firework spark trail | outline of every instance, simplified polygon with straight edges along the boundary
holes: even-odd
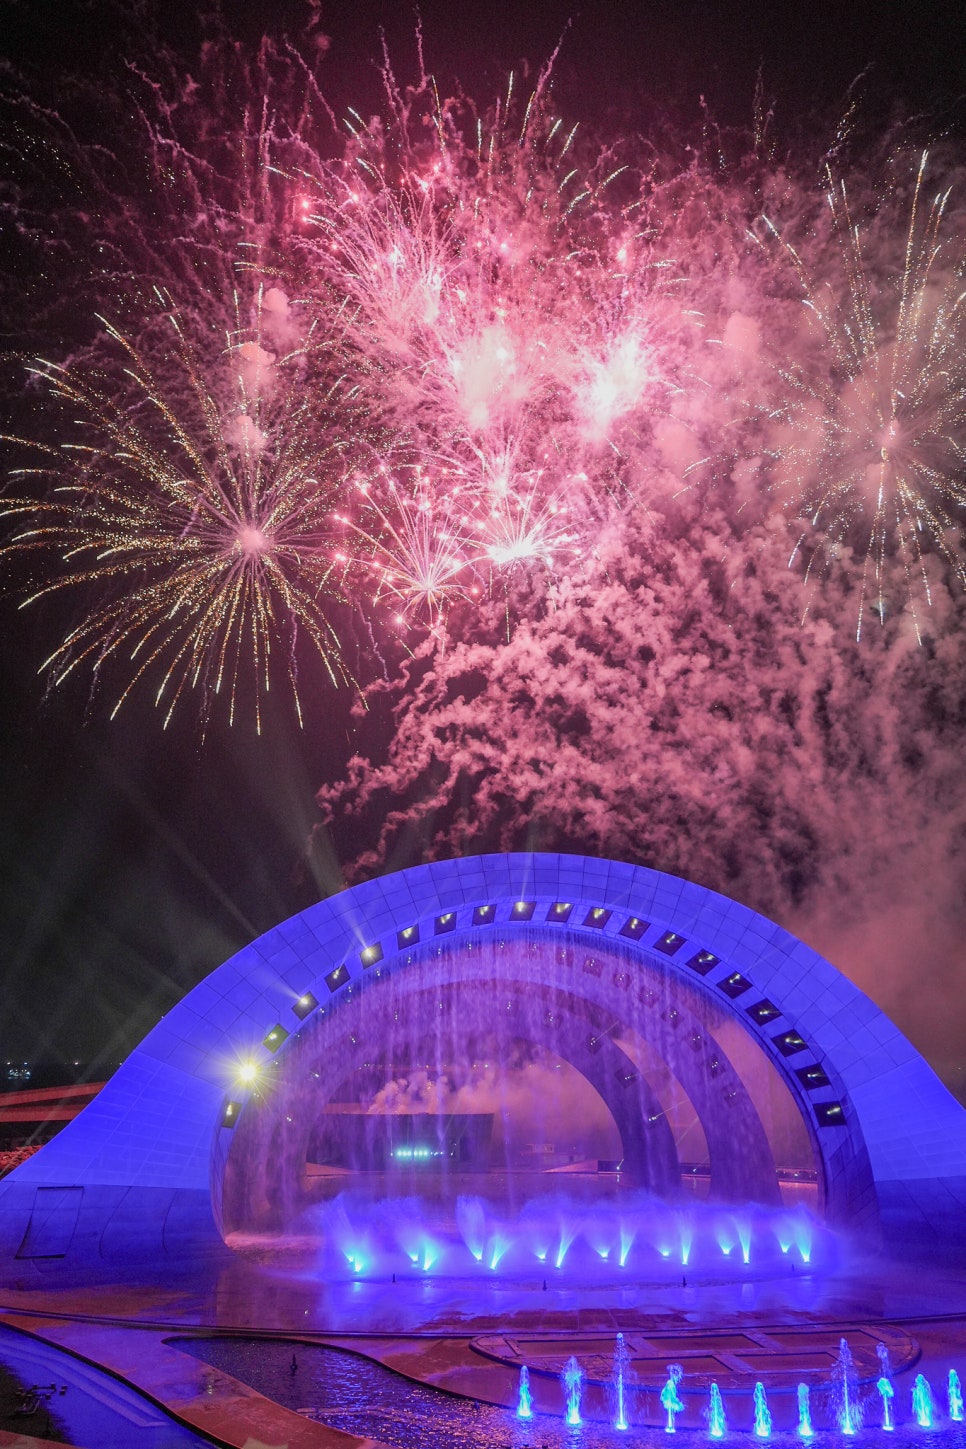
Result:
[[[783,440],[778,461],[793,500],[807,511],[814,558],[826,564],[849,545],[862,552],[858,634],[869,606],[881,620],[886,608],[885,585],[890,558],[897,553],[906,581],[908,600],[916,611],[916,579],[928,604],[931,587],[925,555],[936,552],[962,584],[966,571],[956,542],[966,501],[966,383],[964,258],[941,232],[949,191],[927,202],[923,196],[928,156],[923,152],[916,170],[902,255],[890,286],[871,269],[860,224],[854,219],[845,182],[829,177],[828,201],[843,286],[838,290],[818,281],[796,248],[786,245],[803,285],[806,305],[817,319],[834,364],[831,377],[815,379],[805,368],[779,369],[790,399],[778,415],[792,426],[792,438]]]
[[[628,256],[628,229],[619,210],[606,224],[620,235],[616,263],[580,234],[582,202],[601,226],[601,198],[615,171],[568,193],[580,168],[569,165],[573,137],[543,112],[539,86],[526,107],[522,129],[506,142],[506,108],[498,111],[486,138],[480,124],[473,151],[426,78],[408,102],[395,101],[395,123],[404,162],[388,167],[386,136],[353,125],[354,148],[335,184],[327,177],[306,217],[320,236],[307,247],[331,297],[341,299],[336,313],[356,392],[371,423],[383,426],[394,448],[403,442],[422,457],[446,457],[440,476],[449,499],[461,492],[467,537],[478,536],[480,557],[491,564],[531,562],[552,567],[573,540],[578,513],[598,521],[618,493],[611,430],[662,382],[656,349],[647,336],[647,303],[665,279],[658,268],[633,280],[620,271]],[[435,141],[417,153],[409,141],[416,101]],[[386,532],[395,545],[411,531],[403,524]]]
[[[113,712],[154,665],[162,671],[155,701],[170,714],[187,689],[202,689],[202,714],[224,687],[233,718],[241,673],[252,667],[262,688],[270,687],[270,662],[276,642],[304,630],[333,681],[344,676],[338,641],[322,605],[332,572],[326,523],[336,459],[319,452],[312,418],[319,399],[277,389],[287,387],[261,332],[246,340],[240,327],[226,347],[228,372],[234,372],[236,407],[225,417],[221,401],[232,389],[222,381],[217,398],[175,312],[166,311],[173,347],[195,406],[190,421],[170,402],[130,341],[108,324],[107,331],[126,357],[125,374],[133,389],[124,409],[80,369],[41,364],[36,373],[90,426],[95,442],[43,449],[67,464],[42,470],[54,485],[44,499],[6,499],[5,514],[26,521],[11,538],[11,549],[52,551],[62,557],[66,571],[34,592],[27,603],[69,586],[91,587],[102,599],[44,663],[59,683],[86,660],[99,672],[111,656],[125,655],[132,668]],[[298,692],[291,652],[286,661],[297,706]],[[61,482],[63,471],[78,473],[77,482]]]
[[[349,589],[351,580],[369,581],[369,592],[373,605],[388,596],[399,602],[394,622],[405,628],[413,615],[434,628],[450,599],[478,597],[480,591],[473,566],[471,546],[460,511],[458,490],[453,494],[428,478],[425,465],[415,464],[388,477],[384,466],[377,468],[374,477],[357,479],[355,489],[360,502],[355,513],[335,513],[335,521],[344,527],[344,542],[334,555]],[[413,475],[404,486],[397,482],[399,475]]]
[[[232,474],[234,452],[258,453],[265,441],[251,407],[201,388],[186,353],[207,354],[218,330],[232,332],[242,378],[272,371],[262,354],[280,349],[296,284],[325,362],[311,380],[316,395],[298,411],[295,448],[344,457],[343,489],[328,520],[327,556],[351,599],[393,600],[396,622],[439,624],[447,603],[503,587],[508,572],[529,566],[553,574],[591,542],[595,528],[631,498],[626,455],[644,445],[672,387],[661,329],[681,309],[666,296],[670,259],[651,256],[639,202],[607,209],[608,187],[624,168],[577,160],[576,127],[565,127],[549,106],[546,70],[518,115],[512,87],[486,124],[466,107],[441,101],[429,76],[404,95],[386,66],[387,122],[352,120],[345,155],[327,161],[318,148],[319,115],[331,119],[298,58],[289,56],[302,109],[277,101],[279,56],[263,46],[248,75],[249,97],[239,117],[239,163],[195,105],[187,141],[177,135],[174,104],[156,97],[158,117],[139,104],[140,128],[159,188],[172,209],[198,218],[188,234],[177,216],[172,283],[190,302],[168,307],[181,338],[174,350],[145,308],[146,277],[164,271],[162,226],[131,230],[130,257],[124,257],[124,227],[111,233],[104,279],[115,283],[128,264],[133,331],[106,328],[108,338],[133,336],[139,363],[121,384],[133,412],[148,398],[165,416],[173,449],[191,454],[191,440],[176,418],[184,380],[221,474]],[[94,608],[51,659],[60,678],[86,657],[101,666],[122,635],[117,550],[112,570],[70,567],[55,587],[115,585],[111,606]],[[334,673],[338,650],[318,597],[323,505],[304,499],[319,548],[289,553],[291,602]],[[213,602],[206,648],[185,653],[186,679],[222,686],[230,652],[237,681],[241,595],[230,609]],[[259,624],[252,633],[255,672],[267,688],[267,651],[278,617],[260,583],[278,589],[278,576],[258,546],[247,549],[244,577]],[[228,297],[246,275],[259,288],[270,348],[221,322]],[[75,368],[53,388],[102,432],[105,450],[129,448],[95,391],[84,389]],[[47,501],[38,506],[47,526],[29,540],[75,560],[83,559],[62,495],[56,528]],[[145,589],[129,570],[131,619],[150,634],[151,600],[178,618],[173,598],[185,581]],[[164,461],[136,445],[131,453],[132,520],[149,476],[168,492]],[[249,542],[267,536],[250,504],[234,509]],[[230,54],[209,87],[221,95],[239,64]],[[137,671],[121,697],[163,652],[141,644]]]
[[[246,671],[268,689],[270,656],[284,655],[297,701],[293,635],[307,633],[332,680],[347,676],[333,619],[341,602],[365,609],[411,653],[426,627],[445,640],[450,612],[498,595],[511,630],[522,571],[536,588],[525,607],[544,607],[558,584],[577,581],[602,532],[622,516],[666,506],[697,477],[722,480],[728,459],[765,456],[773,497],[810,518],[797,546],[817,560],[861,550],[859,623],[872,579],[883,614],[892,555],[900,557],[912,593],[918,568],[928,599],[931,553],[963,580],[964,569],[951,533],[961,516],[966,412],[961,249],[942,237],[946,197],[923,203],[924,157],[915,186],[891,313],[882,301],[882,257],[869,255],[841,184],[829,192],[839,291],[817,278],[815,254],[787,243],[772,251],[797,278],[831,359],[822,367],[807,346],[785,357],[768,331],[784,314],[756,273],[755,205],[746,187],[693,159],[664,184],[606,149],[595,153],[554,110],[547,69],[519,104],[509,89],[486,118],[465,101],[441,100],[423,65],[417,84],[404,92],[385,64],[385,116],[366,121],[351,113],[340,152],[325,99],[298,53],[264,44],[251,61],[230,45],[214,51],[214,74],[173,97],[140,73],[139,130],[159,204],[149,226],[129,216],[107,227],[102,279],[121,289],[115,322],[71,366],[34,368],[84,429],[85,444],[59,449],[60,467],[28,471],[42,496],[8,500],[3,511],[18,522],[7,551],[45,550],[61,559],[60,572],[31,597],[76,586],[93,604],[48,662],[59,680],[86,661],[106,677],[108,660],[131,656],[120,699],[157,668],[166,711],[196,688],[208,702],[223,693],[233,715]],[[226,140],[212,100],[237,92],[234,130]]]

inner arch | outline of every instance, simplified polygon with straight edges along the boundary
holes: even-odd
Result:
[[[365,1119],[381,1115],[386,1098],[378,1094],[414,1066],[425,1073],[428,1095],[458,1102],[458,1088],[480,1052],[492,1054],[504,1075],[524,1046],[543,1061],[567,1063],[605,1105],[621,1144],[617,1162],[601,1156],[591,1164],[600,1189],[644,1189],[670,1201],[679,1196],[685,1166],[674,1128],[676,1106],[684,1101],[706,1147],[710,1195],[718,1201],[780,1204],[773,1122],[763,1121],[761,1091],[752,1091],[724,1045],[726,1012],[674,971],[612,942],[600,943],[589,955],[586,941],[531,927],[490,937],[456,936],[424,944],[374,969],[364,986],[317,1013],[279,1055],[269,1082],[253,1097],[236,1130],[224,1177],[224,1231],[278,1228],[294,1220],[320,1188],[305,1178],[314,1148],[338,1116],[342,1158],[376,1151],[364,1141],[380,1142],[384,1168],[394,1167],[398,1188],[426,1190],[428,1160],[413,1158],[408,1180],[385,1157],[389,1142],[403,1136]],[[511,1201],[520,1188],[507,1164],[502,1174],[480,1141],[481,1123],[456,1122],[459,1112],[434,1111],[419,1128],[436,1136],[431,1163],[439,1178],[432,1195],[459,1193],[467,1160],[455,1152],[454,1134],[476,1131],[474,1166],[489,1175],[489,1190]],[[785,1112],[797,1110],[786,1088]],[[762,1050],[749,1038],[752,1061]],[[807,1170],[817,1171],[813,1152]]]

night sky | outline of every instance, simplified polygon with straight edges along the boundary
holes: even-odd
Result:
[[[204,736],[188,710],[166,729],[147,697],[134,697],[112,724],[106,696],[89,698],[85,678],[49,697],[35,670],[57,638],[56,609],[18,613],[10,597],[0,600],[0,1059],[57,1056],[90,1062],[93,1077],[109,1070],[190,987],[246,941],[341,884],[340,859],[364,844],[347,834],[309,853],[306,843],[318,817],[313,795],[322,783],[338,779],[353,744],[349,690],[335,697],[321,679],[308,685],[306,731],[299,731],[286,700],[274,700],[260,738],[247,720],[230,730],[217,718]],[[781,6],[763,3],[584,4],[440,4],[420,6],[428,62],[446,87],[455,76],[484,101],[502,87],[506,70],[526,58],[539,64],[567,29],[556,74],[558,99],[573,117],[625,126],[658,110],[695,122],[703,96],[712,115],[727,126],[749,123],[758,75],[789,135],[818,114],[834,115],[853,79],[868,67],[864,90],[879,107],[928,112],[961,136],[966,88],[966,33],[960,4]],[[26,87],[55,84],[59,67],[115,68],[152,28],[190,61],[202,34],[190,8],[147,3],[140,11],[98,5],[35,2],[0,6],[0,46]],[[413,18],[407,6],[362,2],[319,5],[319,22],[332,41],[325,59],[327,90],[335,105],[378,102],[377,57],[380,26],[400,66],[412,52]],[[267,7],[225,3],[226,26],[245,39],[257,38]],[[29,317],[6,318],[6,348],[24,348]],[[3,253],[15,297],[24,256],[8,242]],[[308,9],[290,4],[274,12],[297,35]],[[14,363],[5,369],[8,411],[20,417]]]

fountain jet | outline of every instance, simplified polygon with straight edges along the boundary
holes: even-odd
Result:
[[[683,1367],[678,1364],[668,1364],[667,1369],[668,1377],[665,1385],[661,1392],[661,1402],[666,1412],[667,1418],[665,1427],[666,1433],[674,1433],[676,1429],[675,1416],[685,1408],[678,1394],[678,1385],[683,1375]]]
[[[726,1421],[721,1393],[717,1383],[713,1381],[710,1388],[709,1421],[710,1437],[717,1439],[723,1438],[726,1430]]]
[[[760,1438],[769,1438],[772,1430],[772,1416],[767,1404],[766,1392],[762,1382],[758,1381],[755,1385],[754,1392],[754,1431],[756,1436]]]
[[[533,1417],[532,1400],[529,1378],[529,1371],[527,1365],[522,1365],[520,1370],[517,1417],[522,1420],[528,1420]]]
[[[935,1408],[931,1387],[924,1375],[920,1373],[916,1377],[912,1395],[913,1409],[918,1425],[923,1428],[931,1428],[934,1422]]]
[[[614,1390],[616,1399],[614,1427],[619,1430],[627,1430],[629,1426],[626,1411],[626,1393],[630,1367],[630,1355],[626,1346],[623,1333],[617,1333],[616,1340],[613,1371]]]
[[[562,1380],[566,1397],[566,1422],[568,1426],[579,1426],[582,1422],[580,1414],[580,1408],[583,1373],[575,1356],[571,1356],[568,1360],[563,1371]]]

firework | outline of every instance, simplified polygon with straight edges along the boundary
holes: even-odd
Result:
[[[479,596],[480,588],[475,576],[472,544],[461,515],[461,490],[443,482],[444,468],[430,476],[424,465],[413,465],[390,476],[381,466],[373,478],[356,478],[354,485],[356,508],[351,512],[334,515],[344,531],[343,542],[334,555],[349,591],[355,593],[354,578],[376,606],[386,599],[393,601],[395,624],[406,629],[412,618],[437,627],[448,604],[455,599]]]
[[[61,572],[30,597],[76,586],[93,605],[47,662],[57,682],[86,662],[102,677],[110,661],[127,657],[134,668],[119,697],[158,671],[157,699],[168,711],[195,689],[207,704],[224,692],[233,715],[244,673],[268,688],[270,656],[281,654],[294,687],[294,634],[307,633],[333,679],[345,676],[330,605],[346,597],[386,617],[402,636],[419,627],[441,628],[450,605],[499,588],[521,567],[556,574],[627,495],[625,445],[646,433],[663,380],[653,307],[665,283],[664,263],[641,262],[640,219],[603,201],[619,169],[575,160],[575,133],[551,113],[544,75],[518,115],[510,90],[485,126],[439,99],[429,77],[404,99],[387,71],[388,126],[351,119],[346,154],[327,162],[308,139],[317,129],[311,116],[285,130],[261,112],[233,198],[220,147],[220,169],[144,118],[142,127],[159,174],[173,155],[194,207],[207,175],[218,199],[191,243],[187,311],[168,298],[146,310],[139,282],[128,305],[135,333],[106,328],[130,365],[111,372],[111,396],[79,365],[36,369],[86,428],[89,444],[57,450],[59,466],[32,473],[53,487],[45,497],[9,500],[4,512],[19,521],[10,549],[46,549],[61,560]],[[133,244],[148,270],[161,269],[158,240]],[[252,325],[239,315],[238,289],[255,296]],[[225,339],[219,362],[202,361],[220,327]],[[228,293],[235,298],[231,321],[218,324]],[[305,290],[297,309],[289,300],[297,280]]]
[[[285,300],[278,292],[258,297],[256,329],[235,328],[213,369],[219,385],[209,381],[175,311],[163,311],[171,337],[163,389],[132,342],[110,326],[106,330],[126,359],[124,406],[84,370],[40,363],[35,370],[94,440],[42,450],[57,461],[19,475],[48,484],[44,497],[5,499],[3,513],[19,522],[9,546],[18,552],[41,551],[59,558],[63,570],[31,594],[28,603],[69,587],[94,596],[94,604],[45,663],[57,684],[86,662],[101,677],[123,659],[126,676],[113,709],[115,713],[138,681],[157,674],[156,701],[168,717],[187,692],[196,691],[204,714],[223,692],[233,718],[241,679],[249,673],[267,691],[275,653],[280,652],[298,705],[295,642],[300,631],[309,638],[331,679],[345,677],[337,638],[323,607],[332,571],[325,521],[338,460],[319,450],[313,416],[319,401],[292,387],[285,372],[304,360],[304,351],[279,359],[265,345],[278,331]],[[183,394],[178,405],[171,400],[174,359]]]
[[[305,635],[332,681],[348,678],[336,622],[348,605],[412,654],[427,630],[445,644],[450,621],[494,595],[510,632],[514,609],[551,607],[562,583],[579,586],[601,537],[623,516],[670,509],[689,488],[709,508],[725,508],[725,461],[763,459],[778,529],[797,514],[788,553],[809,552],[809,583],[834,556],[858,557],[860,612],[883,611],[892,561],[931,589],[930,555],[964,579],[956,532],[963,510],[965,376],[961,252],[945,235],[947,196],[926,203],[923,157],[893,268],[885,220],[857,227],[844,184],[829,189],[829,242],[758,246],[759,204],[737,167],[653,160],[645,167],[589,142],[555,110],[548,67],[518,102],[513,86],[485,116],[466,101],[441,99],[429,74],[403,92],[386,66],[384,115],[367,121],[350,112],[341,149],[333,144],[333,118],[309,68],[294,52],[266,45],[246,64],[240,49],[223,46],[183,106],[142,94],[135,114],[159,208],[146,222],[132,205],[106,228],[101,280],[120,295],[113,324],[68,366],[35,366],[83,438],[52,450],[2,510],[16,525],[6,549],[57,561],[30,597],[76,589],[87,610],[47,662],[56,682],[88,665],[99,680],[121,679],[118,702],[149,680],[166,715],[183,699],[226,700],[232,718],[252,679],[256,701],[282,667],[298,705],[297,640]],[[796,334],[781,357],[774,337],[789,338],[787,297],[798,286],[822,345]],[[81,167],[104,206],[105,186],[88,149]],[[801,184],[784,184],[798,222],[808,213]],[[236,120],[229,142],[212,119],[217,107]],[[734,518],[721,552],[743,546]]]
[[[519,117],[511,123],[512,94],[475,130],[452,103],[441,104],[428,78],[404,102],[388,76],[391,128],[352,123],[352,143],[343,164],[315,177],[313,198],[305,201],[305,239],[316,297],[368,425],[378,474],[399,473],[398,455],[424,460],[404,465],[416,491],[397,482],[373,515],[350,523],[362,543],[422,557],[422,565],[394,569],[397,581],[410,577],[415,585],[408,612],[436,615],[446,593],[462,594],[469,574],[528,561],[553,568],[576,541],[585,542],[622,492],[620,441],[629,418],[637,442],[667,391],[667,348],[656,343],[658,306],[667,287],[666,263],[653,263],[637,238],[642,219],[605,205],[609,187],[622,172],[597,159],[585,173],[573,157],[575,128],[565,129],[549,108],[544,75]],[[428,604],[425,585],[430,576],[446,580],[446,588]],[[421,128],[428,129],[430,141],[412,141]],[[421,518],[417,545],[411,518]]]
[[[810,527],[799,543],[812,545],[814,561],[826,564],[853,548],[862,556],[858,632],[869,609],[881,619],[887,608],[886,587],[890,560],[898,559],[914,610],[919,584],[928,602],[931,582],[925,556],[935,552],[962,583],[966,575],[957,542],[966,498],[966,317],[964,313],[966,262],[959,239],[942,232],[950,192],[942,191],[930,201],[924,194],[927,158],[923,152],[916,169],[902,251],[889,276],[872,264],[862,228],[853,215],[845,182],[830,180],[828,199],[838,287],[819,281],[794,246],[786,246],[802,282],[805,303],[821,331],[832,367],[823,373],[804,366],[778,369],[789,399],[777,412],[791,427],[775,457],[786,488],[805,511]]]

